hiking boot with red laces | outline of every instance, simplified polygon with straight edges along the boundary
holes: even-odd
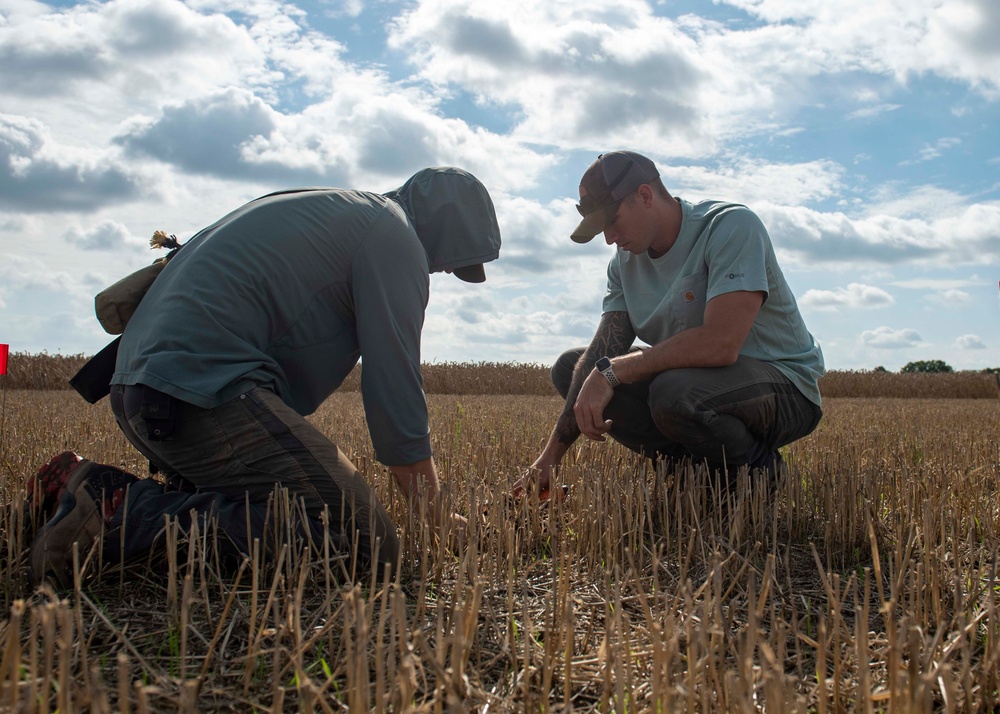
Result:
[[[85,460],[73,451],[65,451],[53,457],[45,464],[41,466],[33,477],[27,481],[26,488],[25,522],[30,528],[32,533],[54,515],[59,505],[59,500],[71,475]]]
[[[73,584],[73,544],[77,543],[81,565],[95,541],[102,538],[113,515],[124,499],[127,487],[138,480],[135,476],[115,468],[83,459],[72,471],[60,497],[57,510],[33,542],[30,553],[30,579],[35,586],[47,579],[59,588],[70,588]]]

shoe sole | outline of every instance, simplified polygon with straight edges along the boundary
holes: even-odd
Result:
[[[99,502],[86,494],[92,505],[92,509],[78,506],[77,494],[84,485],[87,477],[96,463],[88,460],[82,460],[67,482],[55,514],[45,525],[32,544],[30,554],[30,575],[33,584],[37,586],[45,580],[49,580],[59,587],[68,588],[72,586],[73,576],[72,545],[78,542],[80,554],[85,553],[100,532],[102,515]],[[50,550],[49,545],[54,540],[66,545],[60,554]],[[62,565],[54,562],[62,559]]]

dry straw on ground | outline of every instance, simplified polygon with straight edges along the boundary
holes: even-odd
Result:
[[[745,488],[724,500],[699,471],[656,469],[615,444],[578,443],[560,474],[571,494],[563,504],[507,503],[506,489],[537,453],[561,404],[552,396],[429,395],[435,454],[457,511],[474,515],[470,546],[455,555],[410,522],[387,473],[373,458],[358,394],[343,392],[326,403],[311,420],[350,454],[402,527],[407,549],[406,568],[397,583],[348,582],[343,562],[291,541],[265,559],[259,550],[233,571],[219,565],[212,531],[181,537],[173,531],[153,562],[97,571],[96,554],[80,553],[81,580],[74,592],[27,591],[20,578],[26,539],[16,510],[5,509],[0,529],[0,580],[6,617],[0,627],[0,709],[14,711],[650,711],[992,711],[1000,707],[1000,625],[997,575],[1000,408],[989,399],[827,399],[825,418],[816,433],[785,450],[790,472],[774,497]],[[17,503],[25,478],[54,453],[67,448],[142,475],[145,465],[119,434],[104,403],[91,407],[70,392],[8,391],[0,444],[0,487],[4,504]]]

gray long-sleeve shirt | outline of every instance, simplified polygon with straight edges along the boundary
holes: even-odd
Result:
[[[413,463],[431,456],[427,411],[420,372],[420,338],[428,296],[430,271],[496,259],[501,241],[489,196],[475,178],[456,169],[427,169],[416,184],[434,188],[412,203],[409,182],[390,197],[375,193],[336,189],[317,189],[271,195],[244,205],[194,236],[168,264],[147,293],[123,334],[113,384],[145,384],[197,406],[213,408],[257,385],[269,388],[300,414],[311,414],[342,382],[360,358],[362,362],[362,395],[376,458],[388,465]],[[453,211],[446,225],[432,223],[418,236],[413,218],[439,214],[441,204],[452,208],[458,201],[458,221]],[[441,188],[458,183],[464,187],[455,193]]]

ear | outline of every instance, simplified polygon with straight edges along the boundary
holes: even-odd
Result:
[[[648,184],[641,184],[637,190],[636,193],[643,207],[648,208],[652,207],[654,194],[652,187]]]

